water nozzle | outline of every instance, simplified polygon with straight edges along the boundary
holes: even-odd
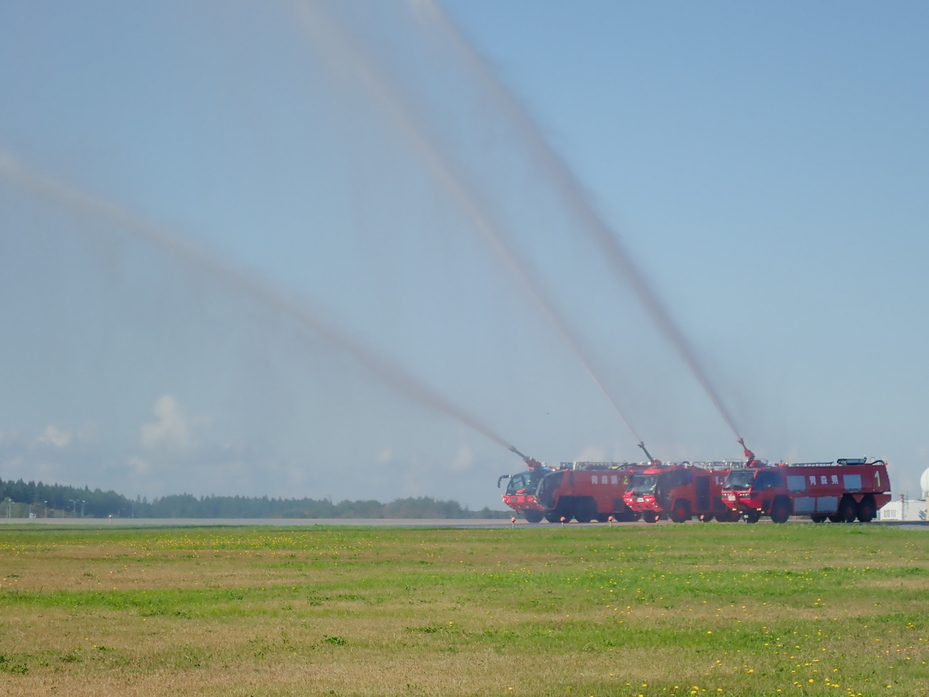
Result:
[[[645,446],[644,441],[640,441],[637,445],[642,449],[645,454],[647,458],[649,463],[653,465],[657,465],[661,464],[660,461],[654,459],[649,452]]]
[[[524,461],[526,465],[532,469],[542,467],[542,463],[535,459],[526,455],[519,451],[516,447],[511,445],[508,449],[512,452],[520,457]]]

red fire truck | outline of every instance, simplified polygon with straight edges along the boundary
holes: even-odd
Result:
[[[834,462],[819,462],[770,465],[749,463],[746,468],[730,472],[723,488],[723,501],[727,507],[750,523],[755,523],[764,515],[769,515],[774,523],[783,523],[792,515],[807,515],[818,524],[828,519],[833,522],[869,522],[874,519],[877,511],[891,500],[889,479],[885,462],[881,460],[869,461],[865,458],[855,459],[839,459]]]
[[[683,523],[696,515],[706,523],[715,517],[722,522],[733,522],[738,520],[722,502],[721,493],[722,487],[731,468],[742,465],[741,461],[719,461],[721,462],[680,463],[655,466],[633,477],[629,489],[624,496],[625,505],[632,510],[640,513],[645,522],[654,523],[665,516],[678,523]]]
[[[617,521],[637,520],[639,516],[626,507],[622,498],[630,479],[634,473],[643,471],[646,466],[633,463],[599,462],[566,462],[555,468],[546,467],[536,460],[526,457],[514,450],[523,458],[529,468],[527,472],[501,476],[498,480],[498,488],[503,479],[510,479],[502,499],[505,504],[521,514],[529,523],[537,523],[544,519],[553,522],[576,520],[584,524],[595,520],[606,522],[611,515]]]
[[[533,458],[522,456],[529,470],[512,475],[503,475],[498,478],[498,489],[503,479],[509,479],[508,485],[502,497],[504,503],[523,516],[529,523],[539,523],[543,518],[543,513],[538,504],[536,494],[540,481],[553,470],[546,467]]]

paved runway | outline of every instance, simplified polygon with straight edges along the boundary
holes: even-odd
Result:
[[[308,519],[213,518],[90,518],[85,518],[0,518],[0,524],[29,525],[111,527],[203,527],[224,526],[247,527],[263,526],[274,527],[350,526],[385,527],[439,527],[462,528],[490,528],[511,527],[511,519]],[[525,520],[517,519],[517,526],[530,526]]]
[[[0,525],[52,526],[119,527],[302,527],[324,526],[389,527],[486,528],[507,528],[513,525],[509,519],[283,519],[235,518],[39,518],[32,519],[20,518],[0,518]],[[913,521],[874,521],[871,525],[929,530],[929,522]],[[530,524],[521,518],[517,518],[515,527],[535,529],[554,529],[558,524],[543,523]],[[575,522],[566,524],[570,527],[607,527],[609,523],[597,523],[581,524]],[[641,526],[649,525],[641,521],[636,523],[613,523],[617,527],[632,525]],[[790,523],[812,524],[806,517]],[[663,520],[658,526],[674,525]],[[758,524],[773,524],[767,519]],[[697,520],[689,524],[704,525]]]

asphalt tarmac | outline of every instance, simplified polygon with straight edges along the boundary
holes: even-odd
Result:
[[[442,528],[500,528],[515,527],[541,529],[552,528],[558,525],[549,523],[530,524],[520,517],[514,523],[509,519],[277,519],[242,518],[84,518],[0,518],[0,525],[46,525],[58,527],[64,526],[161,528],[168,527],[312,527],[316,526],[331,527],[343,526],[360,527],[419,527]],[[917,521],[874,521],[871,525],[900,527],[929,530],[929,522]],[[610,523],[597,523],[581,524],[574,522],[565,524],[570,527],[606,527]],[[649,524],[640,521],[635,523],[613,523],[614,526],[635,525],[640,526]],[[807,518],[799,518],[789,522],[813,524]],[[664,526],[674,523],[662,521],[655,525]],[[774,524],[764,519],[758,524]],[[690,524],[704,524],[694,520]]]

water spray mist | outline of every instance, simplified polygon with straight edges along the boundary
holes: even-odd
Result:
[[[334,64],[340,67],[350,66],[358,75],[366,88],[408,139],[433,176],[491,245],[574,354],[610,403],[637,443],[642,440],[602,378],[594,368],[590,352],[548,295],[542,283],[508,243],[506,230],[493,216],[491,207],[479,192],[479,188],[458,164],[455,159],[429,132],[420,121],[416,107],[385,71],[381,65],[371,57],[357,39],[314,2],[302,2],[294,6],[306,30],[316,46],[327,53]]]
[[[555,182],[581,224],[580,228],[592,236],[605,255],[611,269],[619,279],[630,284],[638,298],[661,331],[674,347],[685,364],[690,370],[720,415],[737,439],[741,437],[732,417],[697,357],[696,352],[620,241],[617,235],[597,212],[571,169],[547,142],[536,122],[505,85],[498,79],[482,57],[434,0],[409,0],[414,15],[427,30],[437,32],[453,46],[463,65],[494,99],[499,109],[515,124],[534,154]]]
[[[300,302],[272,286],[268,281],[225,262],[175,234],[167,228],[142,218],[115,203],[93,196],[59,180],[38,174],[7,153],[0,151],[0,175],[41,200],[62,207],[76,215],[87,216],[113,223],[134,237],[146,242],[180,262],[191,266],[248,294],[281,315],[291,318],[355,360],[380,380],[413,400],[450,416],[509,450],[513,447],[484,423],[437,392],[431,387],[375,351],[327,322]]]

